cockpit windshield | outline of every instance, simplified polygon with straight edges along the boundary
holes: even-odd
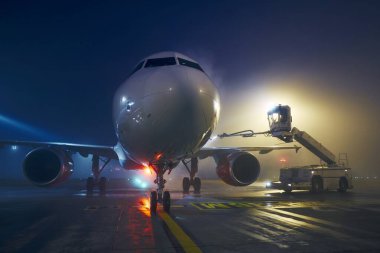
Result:
[[[197,69],[203,72],[204,72],[202,68],[201,69],[200,65],[194,62],[189,61],[181,58],[178,58],[179,64],[182,65]]]
[[[130,74],[131,75],[138,71],[140,69],[141,69],[144,63],[144,61],[143,61],[139,63],[133,70]]]
[[[176,65],[176,61],[174,57],[164,57],[166,58],[162,58],[148,59],[145,65],[145,68],[156,67],[172,65]]]
[[[131,75],[133,74],[143,67],[146,68],[158,67],[174,65],[180,65],[189,67],[204,72],[200,65],[197,63],[182,58],[170,57],[164,57],[160,58],[157,58],[147,59],[145,64],[145,61],[140,62],[131,73]]]

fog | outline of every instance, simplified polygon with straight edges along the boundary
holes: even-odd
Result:
[[[348,153],[348,164],[353,170],[354,175],[365,176],[378,176],[380,170],[378,166],[380,159],[377,153],[378,138],[376,134],[380,125],[377,115],[379,104],[376,100],[372,101],[365,85],[350,86],[338,85],[342,88],[336,88],[335,80],[324,79],[309,75],[300,75],[296,76],[284,75],[276,77],[275,72],[270,75],[251,77],[232,85],[223,85],[221,92],[222,110],[219,124],[215,132],[219,134],[225,132],[229,133],[242,130],[250,129],[256,132],[268,130],[268,125],[266,112],[273,106],[279,104],[291,106],[293,119],[292,126],[308,133],[332,152],[339,158],[339,153]],[[312,164],[320,164],[320,160],[304,147],[297,154],[292,151],[274,151],[266,155],[257,154],[262,166],[262,178],[278,174],[276,170],[283,166],[296,166]],[[279,140],[272,137],[257,136],[252,138],[233,137],[226,139],[217,139],[207,144],[209,146],[248,146],[285,145]],[[287,160],[286,164],[280,164],[281,157]],[[287,145],[301,145],[295,142]]]
[[[353,174],[359,176],[379,176],[380,158],[377,154],[377,131],[380,126],[376,110],[380,107],[375,94],[368,93],[368,86],[352,85],[343,86],[335,84],[340,80],[336,78],[323,79],[311,74],[295,75],[279,75],[275,73],[269,73],[257,74],[240,79],[240,81],[222,80],[217,73],[211,71],[211,77],[219,88],[221,97],[221,113],[219,123],[213,135],[250,129],[256,132],[268,130],[267,111],[273,106],[279,104],[291,106],[293,120],[292,125],[309,134],[335,154],[338,160],[340,153],[348,153],[349,165],[353,170]],[[272,178],[278,175],[279,168],[286,166],[297,166],[313,164],[320,164],[320,160],[306,149],[302,148],[298,153],[291,151],[276,151],[263,155],[254,152],[262,165],[261,178]],[[258,136],[251,138],[234,137],[209,141],[206,146],[211,147],[227,146],[232,147],[241,146],[302,145],[295,143],[285,144],[273,137]],[[2,167],[2,177],[22,175],[21,164],[26,152],[23,148],[15,152],[8,150],[2,151],[3,162]],[[85,159],[78,155],[74,157],[76,170],[73,176],[83,178],[91,174],[89,158]],[[200,162],[200,169],[199,176],[206,178],[216,178],[214,159],[208,158]],[[124,174],[117,170],[118,164],[113,163],[107,167],[108,176],[123,176],[128,177],[130,173]],[[173,171],[172,177],[184,177],[187,173],[184,167],[181,165]],[[281,163],[279,159],[285,159],[286,163]]]

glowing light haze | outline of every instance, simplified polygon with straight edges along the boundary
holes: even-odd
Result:
[[[348,152],[351,165],[357,174],[380,175],[378,148],[380,123],[378,112],[380,105],[380,45],[380,1],[274,1],[134,1],[67,1],[62,2],[50,1],[4,1],[0,3],[0,114],[60,135],[62,139],[56,141],[109,145],[114,145],[116,141],[111,114],[113,94],[139,60],[155,52],[169,50],[179,51],[197,60],[215,82],[221,93],[221,112],[220,123],[215,134],[246,129],[258,131],[267,130],[266,111],[271,104],[289,104],[292,109],[294,126],[306,131],[335,153]],[[275,172],[281,165],[279,160],[284,157],[289,165],[319,163],[307,150],[301,150],[297,156],[288,152],[273,153],[260,157],[264,169]],[[278,144],[278,140],[262,137],[243,139],[213,140],[212,145],[232,145],[245,146]],[[5,125],[0,125],[0,139],[7,139],[19,133],[1,129]],[[214,165],[204,164],[207,170],[201,172],[201,176],[214,175]],[[25,129],[29,139],[41,139]]]

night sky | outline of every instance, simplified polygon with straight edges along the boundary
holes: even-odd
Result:
[[[105,145],[114,145],[116,141],[111,115],[113,94],[139,60],[155,52],[169,50],[184,53],[200,63],[221,91],[222,111],[218,133],[252,128],[257,131],[265,130],[266,119],[265,110],[252,101],[272,101],[276,103],[290,103],[293,109],[294,125],[305,130],[332,149],[334,153],[349,152],[351,166],[366,173],[376,174],[380,160],[377,150],[380,138],[377,134],[379,129],[380,88],[380,1],[89,1],[0,1],[0,139],[56,141]],[[217,144],[241,145],[272,144],[279,141],[263,141],[258,137],[244,142],[240,140]],[[26,125],[21,126],[4,119],[11,119]],[[293,163],[302,163],[303,159]]]

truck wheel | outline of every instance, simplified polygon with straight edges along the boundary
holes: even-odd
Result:
[[[338,191],[341,192],[346,192],[348,187],[348,183],[346,178],[345,177],[341,177],[339,181],[339,187]]]
[[[322,191],[323,187],[322,179],[318,177],[314,177],[312,180],[312,187],[311,192],[314,193],[320,193]]]

